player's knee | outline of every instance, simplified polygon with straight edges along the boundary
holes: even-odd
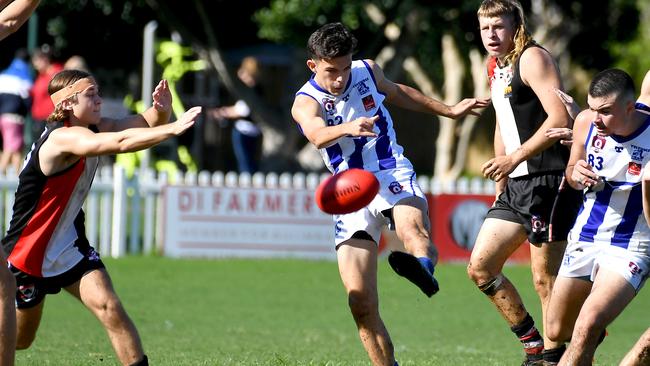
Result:
[[[544,333],[552,342],[562,343],[566,342],[570,340],[571,336],[572,329],[567,329],[567,327],[563,327],[563,325],[560,321],[553,319],[548,319],[546,324],[544,328]]]
[[[422,228],[420,229],[414,227],[409,229],[401,230],[398,229],[397,233],[398,237],[404,244],[407,248],[410,247],[417,246],[420,244],[429,245],[430,241],[429,233]]]
[[[504,278],[501,274],[493,277],[487,280],[483,281],[475,281],[479,290],[488,296],[494,296],[498,290],[502,287]]]
[[[353,291],[348,294],[348,304],[351,311],[355,319],[363,319],[376,313],[378,308],[378,302],[376,297],[368,296],[370,295],[360,291]]]
[[[94,311],[99,319],[105,324],[117,324],[123,321],[124,316],[124,309],[120,301],[117,297],[113,296],[111,297],[107,297],[102,299],[93,305]]]
[[[606,324],[602,321],[600,316],[594,312],[587,312],[582,314],[576,323],[573,338],[577,338],[577,340],[588,342],[586,341],[597,341],[605,331]]]
[[[540,298],[544,299],[550,296],[552,290],[553,282],[553,278],[545,273],[539,273],[537,274],[533,274],[533,281],[534,287]]]
[[[467,273],[469,278],[478,286],[491,280],[496,276],[489,273],[490,272],[481,266],[481,265],[474,262],[470,261],[467,267]]]

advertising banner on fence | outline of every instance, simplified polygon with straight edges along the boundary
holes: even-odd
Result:
[[[164,255],[174,257],[272,257],[335,258],[334,241],[334,231],[332,217],[320,211],[315,203],[313,190],[301,189],[231,188],[218,187],[167,186],[163,189],[164,201],[163,241]]]
[[[432,240],[438,246],[440,261],[445,262],[468,262],[475,241],[488,210],[494,202],[494,195],[454,194],[441,194],[436,196],[428,195],[429,204],[432,227]],[[514,262],[529,262],[530,258],[529,242],[525,241],[508,260]]]

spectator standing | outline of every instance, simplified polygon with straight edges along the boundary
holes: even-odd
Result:
[[[48,45],[42,45],[39,49],[35,50],[32,56],[32,64],[38,75],[35,80],[31,91],[32,101],[31,115],[32,119],[31,134],[31,141],[35,141],[41,135],[45,128],[47,118],[53,112],[54,108],[48,92],[48,84],[54,75],[64,68],[61,64],[53,62],[52,57],[52,48]]]
[[[13,60],[7,69],[0,72],[0,131],[2,135],[3,143],[2,153],[0,156],[0,172],[7,174],[7,169],[10,165],[17,174],[20,169],[24,141],[23,137],[24,121],[29,111],[31,100],[29,93],[33,83],[28,62],[28,53],[24,50],[18,50]]]

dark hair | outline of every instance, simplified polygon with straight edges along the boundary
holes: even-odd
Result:
[[[324,25],[314,32],[309,38],[307,46],[310,58],[315,59],[330,59],[351,54],[356,52],[357,40],[352,34],[347,27],[338,22]]]
[[[592,97],[604,97],[614,95],[617,97],[624,96],[635,98],[635,87],[632,78],[625,71],[618,69],[607,69],[596,74],[593,78],[589,86],[589,95]]]
[[[79,80],[86,78],[92,78],[92,75],[84,71],[78,70],[71,69],[57,72],[48,84],[48,94],[51,95],[65,87],[74,83]],[[63,109],[62,104],[59,104],[50,115],[47,119],[47,122],[61,122],[69,118],[69,111]]]

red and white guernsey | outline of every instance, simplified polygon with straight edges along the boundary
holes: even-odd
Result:
[[[80,262],[89,246],[85,233],[84,216],[82,205],[90,189],[99,161],[97,157],[83,157],[65,170],[50,176],[45,176],[40,167],[39,158],[39,149],[52,131],[58,128],[66,128],[61,124],[49,126],[47,130],[36,142],[27,156],[22,170],[19,176],[19,184],[16,192],[12,218],[7,234],[2,240],[3,248],[8,255],[8,260],[13,266],[30,275],[40,277],[51,277],[64,273]]]

